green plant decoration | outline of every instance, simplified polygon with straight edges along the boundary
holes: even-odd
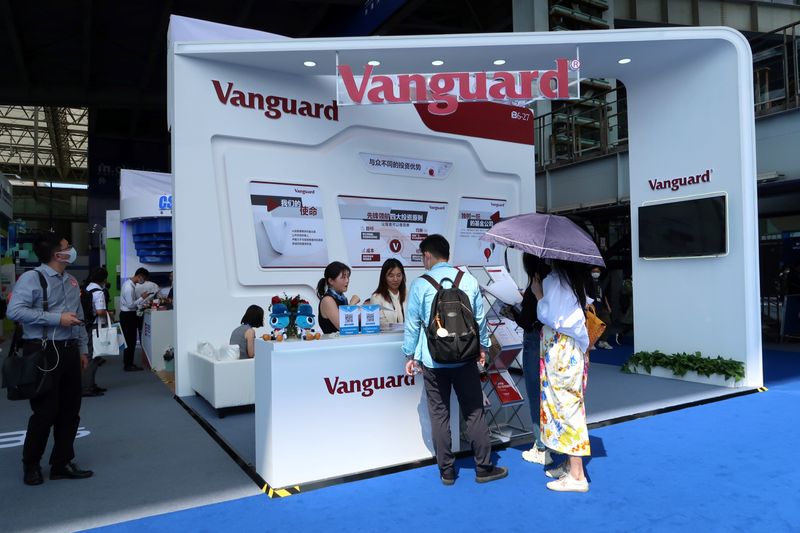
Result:
[[[652,352],[643,351],[634,353],[622,366],[621,371],[627,373],[634,373],[634,367],[639,366],[651,373],[653,367],[661,367],[671,370],[675,376],[682,377],[689,371],[695,371],[699,375],[709,377],[713,374],[723,375],[727,379],[733,379],[737,382],[745,378],[744,364],[740,361],[719,357],[713,358],[703,357],[699,351],[693,354],[679,353],[668,355],[657,350]]]

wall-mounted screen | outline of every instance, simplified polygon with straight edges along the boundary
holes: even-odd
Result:
[[[639,238],[639,258],[667,258],[713,256],[723,255],[727,253],[727,220],[726,197],[722,195],[697,199],[640,206],[638,210]]]

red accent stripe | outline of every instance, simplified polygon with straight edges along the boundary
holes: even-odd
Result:
[[[530,145],[534,146],[534,114],[530,109],[491,102],[460,102],[455,112],[448,115],[433,115],[428,110],[428,104],[415,104],[416,109],[424,124],[433,131]]]

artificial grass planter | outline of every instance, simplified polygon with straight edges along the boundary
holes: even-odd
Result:
[[[677,377],[690,381],[734,387],[735,383],[744,379],[745,371],[743,362],[719,357],[713,358],[703,357],[699,351],[692,354],[685,353],[665,354],[659,351],[647,352],[635,352],[620,369],[624,372],[646,374],[658,377]]]

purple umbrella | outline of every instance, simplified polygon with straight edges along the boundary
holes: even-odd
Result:
[[[605,266],[602,256],[592,238],[582,229],[566,217],[548,214],[530,213],[507,218],[497,223],[480,238],[482,240],[514,248],[544,258],[556,259],[596,265]]]

